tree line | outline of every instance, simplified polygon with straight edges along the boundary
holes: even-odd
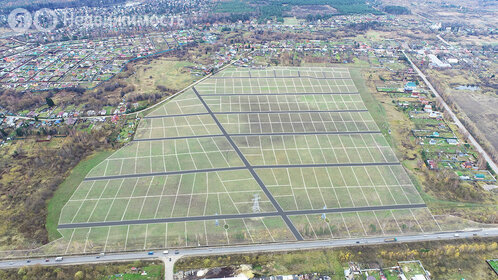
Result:
[[[398,15],[404,15],[411,14],[411,12],[408,8],[401,6],[389,5],[391,6],[385,6],[383,9],[386,13]]]
[[[0,229],[0,233],[3,237],[0,241],[0,248],[17,248],[36,247],[48,242],[48,234],[45,228],[45,222],[47,215],[47,202],[70,172],[80,161],[92,153],[99,150],[116,148],[115,140],[120,130],[120,125],[105,124],[103,128],[90,130],[90,132],[67,129],[68,136],[59,144],[52,145],[34,144],[34,139],[26,140],[9,145],[11,150],[3,149],[4,153],[0,157],[0,194],[0,216],[3,225]]]

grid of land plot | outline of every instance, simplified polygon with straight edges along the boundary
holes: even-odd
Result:
[[[201,83],[196,86],[197,90],[204,95],[217,95],[246,94],[269,94],[273,95],[280,94],[314,94],[318,93],[341,94],[356,94],[357,92],[354,82],[350,79],[319,79],[307,77],[275,78],[269,77],[267,78],[231,78],[233,79],[223,78],[218,79],[213,78]]]
[[[359,132],[380,131],[368,112],[291,112],[282,113],[279,112],[275,113],[234,114],[217,115],[217,118],[229,134],[245,134],[268,133],[292,133],[341,132],[345,133],[352,132]]]
[[[173,117],[153,118],[142,119],[136,131],[135,139],[145,139],[168,138],[175,138],[188,136],[211,135],[221,134],[220,129],[209,115],[203,114],[196,115],[178,115]]]
[[[149,114],[146,118],[152,118],[164,116],[178,115],[193,114],[203,113],[207,113],[205,108],[192,90],[189,90],[179,96],[168,102],[168,106],[160,106],[155,110]]]
[[[355,110],[366,110],[360,95],[331,95],[311,94],[309,95],[247,95],[225,96],[207,96],[203,98],[213,112],[218,113],[253,112],[269,112],[298,111],[332,111]]]
[[[78,188],[64,207],[61,214],[59,224],[66,224],[108,221],[123,221],[180,217],[226,215],[246,213],[252,213],[253,197],[259,197],[260,211],[265,212],[275,211],[273,206],[247,170],[231,170],[229,171],[220,171],[131,178],[91,180],[83,182]]]
[[[346,79],[351,77],[348,69],[344,68],[310,67],[302,67],[298,68],[283,68],[261,69],[235,68],[231,68],[224,71],[215,75],[215,77],[250,78],[256,78],[261,77],[265,78],[274,77],[278,78],[293,77],[307,77],[321,79],[321,78],[332,79],[337,78],[342,79]]]
[[[281,217],[259,217],[257,218],[221,219],[145,224],[141,224],[65,229],[60,230],[67,242],[67,246],[63,249],[63,253],[68,254],[93,253],[164,248],[194,247],[201,246],[221,246],[253,243],[286,242],[296,240],[288,229]]]
[[[134,141],[119,150],[95,167],[88,175],[88,177],[113,176],[131,174],[150,174],[186,170],[192,170],[235,167],[243,166],[243,163],[225,137],[202,137],[200,138],[159,139],[144,141]]]
[[[369,236],[380,236],[385,235],[390,236],[404,234],[413,234],[440,231],[441,229],[439,225],[427,208],[418,208],[420,209],[387,210],[365,211],[355,211],[336,213],[297,215],[289,216],[305,240],[309,240],[331,238],[355,238]]]
[[[358,208],[376,206],[421,204],[423,201],[400,165],[375,165],[373,166],[346,166],[324,167],[288,168],[264,168],[256,170],[259,176],[284,210],[296,210],[346,208]]]
[[[383,136],[379,133],[372,133],[370,134],[356,134],[326,135],[320,134],[308,135],[283,135],[243,136],[233,137],[234,141],[241,151],[251,164],[255,166],[309,164],[337,164],[358,163],[362,164],[375,163],[397,163],[397,158]]]
[[[347,238],[432,232],[442,229],[428,210],[419,194],[365,106],[347,68],[292,68],[278,67],[264,69],[230,68],[207,79],[159,106],[141,121],[134,140],[92,169],[63,208],[59,223],[69,253],[111,251],[158,248],[207,246],[331,238]]]

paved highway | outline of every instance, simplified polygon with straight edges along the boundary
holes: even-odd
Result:
[[[255,244],[240,246],[212,247],[207,247],[180,249],[176,251],[170,249],[168,254],[163,254],[162,251],[155,251],[153,255],[147,255],[148,251],[138,252],[127,252],[112,254],[108,254],[103,256],[95,255],[80,255],[66,256],[61,262],[56,262],[54,257],[48,258],[48,262],[43,258],[27,259],[21,259],[0,261],[0,269],[17,268],[25,266],[42,265],[69,265],[138,260],[161,260],[165,262],[166,276],[166,280],[172,280],[174,262],[181,257],[195,256],[216,255],[282,251],[327,248],[379,244],[385,244],[385,239],[390,237],[373,237],[367,238],[332,240],[307,241],[283,243]],[[417,242],[434,240],[453,239],[459,239],[477,237],[498,237],[498,228],[470,231],[445,232],[420,235],[397,236],[397,243],[404,242]]]

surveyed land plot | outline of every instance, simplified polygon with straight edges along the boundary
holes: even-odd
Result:
[[[259,198],[260,211],[267,212],[275,211],[272,205],[251,176],[247,170],[227,171],[205,172],[172,175],[86,181],[82,183],[64,207],[60,220],[61,224],[107,221],[118,221],[152,219],[197,216],[208,216],[247,213],[252,213],[252,199],[256,194]],[[240,188],[241,184],[245,188]]]
[[[229,95],[207,96],[203,97],[213,112],[217,113],[232,112],[230,113],[245,112],[274,112],[297,111],[341,111],[345,110],[356,111],[366,110],[360,95],[334,95],[310,94],[308,95]]]
[[[60,217],[59,228],[67,245],[66,251],[73,253],[180,247],[209,246],[302,240],[424,233],[442,230],[441,226],[430,212],[365,106],[347,68],[278,67],[261,69],[229,68],[201,82],[191,89],[161,105],[141,120],[133,140],[91,170],[64,207]]]
[[[281,68],[258,69],[240,68],[230,68],[216,75],[218,77],[245,78],[256,78],[260,77],[265,78],[269,78],[273,77],[277,78],[296,77],[306,77],[322,79],[322,78],[331,79],[337,78],[344,79],[348,79],[351,77],[348,68],[343,68],[337,67],[333,68],[325,67],[301,67],[285,68],[279,67]]]
[[[417,191],[411,184],[410,179],[402,172],[403,168],[398,165],[388,165],[384,166],[351,166],[329,167],[281,168],[264,168],[256,170],[260,177],[285,211],[297,210],[307,210],[312,209],[316,210],[334,208],[359,208],[376,206],[421,204],[423,201]]]
[[[280,217],[264,217],[262,218],[227,219],[197,221],[177,222],[154,224],[145,224],[65,229],[61,230],[64,236],[69,242],[64,250],[65,254],[78,253],[91,253],[164,248],[194,247],[201,246],[217,246],[253,243],[280,242],[293,241],[294,237]]]
[[[335,133],[366,132],[378,131],[378,128],[374,121],[367,112],[290,112],[280,113],[237,114],[228,114],[216,116],[220,122],[229,134],[279,133],[324,133],[328,132]]]
[[[351,79],[318,79],[309,77],[273,78],[270,77],[266,78],[257,77],[259,78],[212,78],[196,86],[197,90],[206,96],[213,95],[248,94],[269,94],[273,95],[284,94],[314,94],[318,93],[341,94],[357,94],[356,87]]]
[[[256,166],[277,165],[330,164],[344,164],[397,163],[397,159],[393,152],[383,137],[380,133],[374,133],[370,134],[352,134],[330,135],[322,134],[290,135],[276,135],[238,136],[233,138],[238,147],[244,154],[251,164]],[[393,174],[388,174],[390,178]]]
[[[134,141],[129,144],[118,151],[97,166],[89,173],[88,177],[113,176],[119,175],[148,174],[161,173],[177,171],[220,168],[239,167],[244,165],[233,148],[224,137],[202,137],[171,139],[157,139],[146,141]]]
[[[203,113],[207,113],[205,108],[196,96],[192,90],[189,90],[179,96],[168,102],[168,106],[161,106],[157,109],[150,113],[146,118],[151,118],[165,116],[179,115],[190,114]]]

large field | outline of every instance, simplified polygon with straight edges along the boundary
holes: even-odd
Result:
[[[142,120],[133,141],[93,168],[76,190],[61,212],[59,230],[67,243],[66,253],[95,252],[155,248],[234,244],[392,235],[434,232],[447,229],[432,216],[365,106],[347,68],[270,68],[261,70],[230,68],[206,80],[161,106]]]

